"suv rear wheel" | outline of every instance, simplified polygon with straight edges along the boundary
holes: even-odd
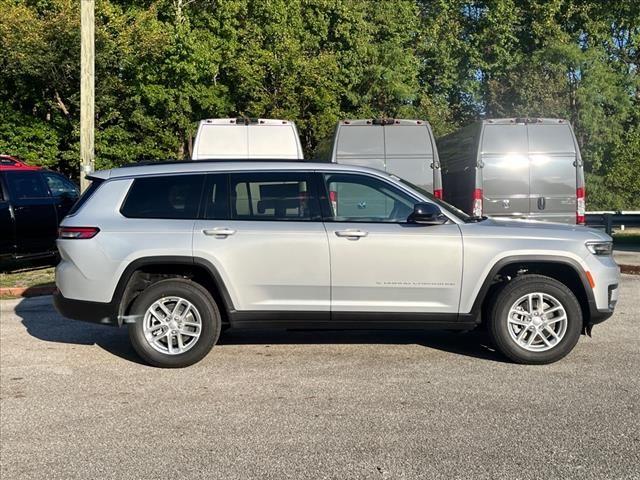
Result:
[[[582,313],[576,297],[568,287],[552,278],[540,275],[524,275],[513,280],[495,295],[488,321],[488,329],[493,341],[500,352],[515,362],[527,364],[543,364],[555,362],[568,354],[575,346],[579,338],[582,326]]]
[[[155,283],[142,292],[135,300],[131,310],[136,322],[129,325],[129,336],[134,349],[144,360],[153,366],[174,368],[190,366],[205,357],[219,338],[221,323],[220,313],[211,295],[201,285],[186,279],[167,279]]]

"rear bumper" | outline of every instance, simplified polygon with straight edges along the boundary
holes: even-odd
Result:
[[[106,303],[69,299],[65,297],[58,291],[53,296],[54,305],[58,312],[66,318],[88,322],[109,325],[118,325],[117,318],[117,309],[110,303]]]

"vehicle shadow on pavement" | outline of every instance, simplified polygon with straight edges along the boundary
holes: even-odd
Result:
[[[505,362],[504,358],[491,347],[485,332],[480,329],[465,333],[437,330],[289,330],[279,329],[259,330],[229,329],[221,334],[219,345],[304,345],[318,344],[322,345],[341,344],[419,345],[423,347],[469,357],[498,362]],[[132,362],[146,365],[131,347],[126,329],[99,325],[66,319],[60,316],[53,307],[51,296],[23,298],[14,309],[31,336],[47,342],[83,345],[95,345],[116,356]]]
[[[83,345],[96,345],[108,352],[121,358],[137,363],[144,364],[130,345],[126,328],[119,328],[66,319],[58,314],[53,307],[51,297],[35,297],[22,299],[15,308],[16,315],[20,317],[23,324],[30,335],[43,341],[50,342]]]
[[[505,358],[498,353],[490,344],[488,337],[485,332],[479,329],[465,333],[439,330],[281,330],[256,330],[230,329],[221,334],[218,345],[244,345],[257,344],[261,345],[308,344],[350,344],[417,345],[432,349],[480,359],[498,362],[506,362]]]

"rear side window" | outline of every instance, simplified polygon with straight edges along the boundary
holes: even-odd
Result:
[[[198,175],[182,175],[140,178],[135,179],[120,212],[126,217],[133,218],[182,219],[197,219],[200,198],[205,175]]]
[[[89,186],[81,195],[79,199],[75,202],[73,206],[69,211],[68,215],[73,215],[79,210],[82,205],[84,205],[95,192],[104,181],[103,179],[96,178],[91,181],[91,183]]]
[[[14,200],[27,199],[47,198],[50,197],[48,188],[40,172],[35,171],[21,172],[15,171],[13,172],[7,172],[6,176],[8,187],[12,197]]]
[[[304,221],[319,220],[319,205],[317,197],[312,188],[312,177],[309,173],[287,172],[277,173],[262,173],[232,174],[230,181],[231,207],[231,218],[238,220]]]

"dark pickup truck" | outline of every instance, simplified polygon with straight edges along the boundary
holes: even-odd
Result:
[[[11,162],[5,157],[0,164],[0,260],[5,260],[50,255],[56,252],[57,227],[75,203],[79,195],[78,189],[71,181],[61,174],[41,168],[28,166],[19,162]]]

